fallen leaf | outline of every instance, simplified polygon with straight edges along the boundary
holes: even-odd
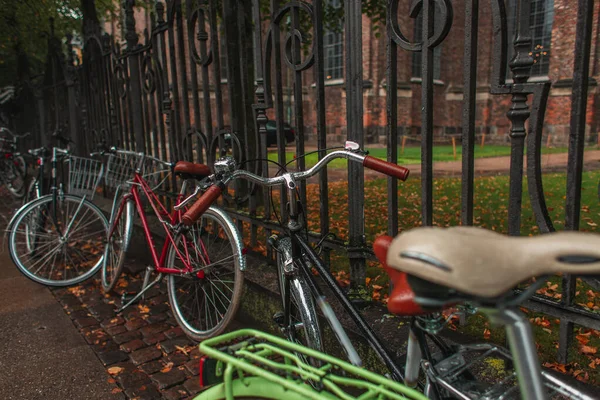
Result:
[[[564,364],[560,364],[555,362],[553,363],[551,363],[547,362],[543,364],[544,367],[552,369],[560,372],[565,373],[567,372],[566,367]]]
[[[491,336],[491,332],[488,328],[484,329],[484,333],[483,331],[484,337],[485,339],[489,339]]]
[[[580,344],[584,345],[588,343],[590,338],[586,337],[590,335],[577,334],[576,338]]]
[[[123,391],[123,389],[116,387],[118,388],[113,388],[111,392],[113,394],[119,393]]]
[[[188,355],[189,350],[184,347],[176,345],[175,348],[181,352],[186,355]]]
[[[139,310],[141,314],[146,314],[150,312],[150,308],[141,304],[138,305],[138,310]]]
[[[162,373],[166,373],[170,371],[173,367],[173,362],[168,362],[165,366],[165,367],[160,370]]]
[[[592,346],[583,345],[581,348],[581,352],[584,354],[596,354],[597,350],[597,348]]]
[[[106,371],[111,375],[116,375],[120,373],[125,369],[121,367],[111,367]]]

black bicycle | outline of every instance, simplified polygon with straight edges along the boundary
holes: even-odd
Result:
[[[60,180],[58,171],[67,163],[73,162],[76,157],[71,156],[69,150],[57,147],[48,148],[42,147],[28,151],[36,159],[39,166],[38,177],[33,180],[28,191],[29,201],[20,208],[13,217],[8,226],[8,239],[10,255],[17,268],[26,276],[35,282],[50,286],[66,286],[79,283],[92,276],[101,268],[105,245],[104,239],[108,228],[108,222],[102,211],[88,199],[92,196],[81,191],[91,184],[93,194],[101,175],[91,176],[87,179],[73,179],[71,172]],[[46,190],[45,164],[49,159],[51,166],[51,174],[49,180],[49,189]],[[81,175],[81,167],[73,168],[76,178]],[[55,135],[64,142],[69,140]],[[78,190],[82,195],[75,194]]]
[[[270,237],[269,243],[276,251],[280,291],[283,303],[283,311],[273,317],[286,337],[290,340],[323,352],[323,343],[317,312],[318,305],[336,333],[341,343],[347,351],[351,362],[359,364],[358,357],[340,323],[326,301],[322,291],[314,280],[311,270],[313,268],[323,277],[328,287],[341,302],[376,350],[397,375],[401,376],[400,371],[366,322],[349,299],[342,291],[324,263],[309,244],[304,232],[301,203],[291,200],[288,205],[289,214],[287,225],[281,229],[285,234]],[[265,187],[284,185],[288,192],[288,199],[294,199],[298,181],[305,180],[315,175],[334,159],[343,158],[355,162],[361,162],[365,167],[405,181],[409,174],[409,170],[401,166],[372,157],[358,149],[358,145],[348,142],[345,150],[334,151],[326,155],[313,167],[306,171],[290,172],[271,178],[264,178],[237,168],[233,159],[228,156],[216,161],[214,165],[214,174],[205,182],[201,183],[193,194],[181,203],[178,207],[184,207],[205,187],[210,186],[182,218],[182,224],[191,225],[200,217],[221,194],[229,182],[242,178]]]

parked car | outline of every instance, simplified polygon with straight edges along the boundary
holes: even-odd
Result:
[[[277,146],[277,128],[276,121],[268,121],[266,125],[267,133],[267,147]],[[294,142],[295,138],[295,131],[289,124],[285,123],[283,125],[283,129],[285,137],[286,143],[287,144]]]

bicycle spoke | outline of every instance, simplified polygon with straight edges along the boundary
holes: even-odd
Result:
[[[48,266],[43,262],[50,258],[54,254],[59,251],[60,247],[60,246],[55,247],[51,252],[47,253],[46,253],[44,257],[37,260],[29,269],[33,269],[36,266],[41,263],[40,269],[36,270],[36,273],[40,271],[43,267]]]

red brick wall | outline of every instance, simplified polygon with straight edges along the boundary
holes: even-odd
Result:
[[[548,76],[553,85],[549,98],[544,122],[545,134],[553,135],[554,142],[564,142],[569,132],[571,87],[569,83],[573,73],[577,4],[570,0],[554,0],[554,14],[549,72]],[[461,133],[464,81],[464,62],[465,18],[463,2],[453,2],[454,10],[452,28],[441,46],[441,74],[434,86],[434,130],[437,135]],[[363,122],[366,143],[385,143],[387,122],[387,56],[389,40],[383,27],[380,37],[374,33],[372,21],[363,16],[362,45],[364,77],[365,81]],[[493,55],[492,40],[493,30],[490,2],[480,2],[479,19],[479,44],[477,48],[477,83],[476,126],[479,133],[489,133],[489,140],[506,142],[511,123],[506,116],[511,104],[511,95],[490,95],[491,68]],[[421,83],[412,76],[413,53],[398,47],[397,66],[398,125],[401,133],[419,134],[421,122]],[[346,139],[346,95],[343,81],[325,81],[325,110],[326,130],[329,144],[338,143]],[[317,121],[315,73],[313,68],[302,73],[304,124],[306,140],[315,142]],[[586,124],[592,135],[598,130],[598,102],[599,91],[594,83],[589,89]],[[595,79],[600,79],[600,47],[598,43],[598,16],[600,4],[594,6],[594,25],[590,74]],[[400,2],[397,20],[405,36],[412,40],[413,32],[413,19],[408,16],[409,2]],[[293,74],[282,61],[282,73],[284,99],[283,114],[288,120],[288,109],[298,100],[287,96]],[[223,95],[223,113],[227,125],[229,117],[227,84],[215,82],[212,64],[209,68],[208,85],[214,90],[215,85],[220,85]],[[179,81],[185,76],[191,89],[191,59],[187,42],[187,29],[184,29],[185,44],[182,56],[186,58],[185,73],[177,62]],[[137,31],[143,43],[143,30],[149,26],[149,12],[138,8],[135,14]],[[200,98],[200,126],[204,129],[203,86],[202,67],[197,64],[196,73]],[[214,91],[210,94],[213,126],[217,125]],[[190,123],[194,124],[192,93],[187,93],[190,103]],[[272,120],[277,113],[269,109],[268,115]],[[167,67],[170,82],[172,64],[168,63]],[[269,25],[266,21],[262,29],[265,33]],[[106,31],[112,31],[114,26],[106,25]],[[180,100],[186,95],[180,89]],[[271,70],[273,86],[275,72]],[[292,116],[291,125],[297,125]]]

